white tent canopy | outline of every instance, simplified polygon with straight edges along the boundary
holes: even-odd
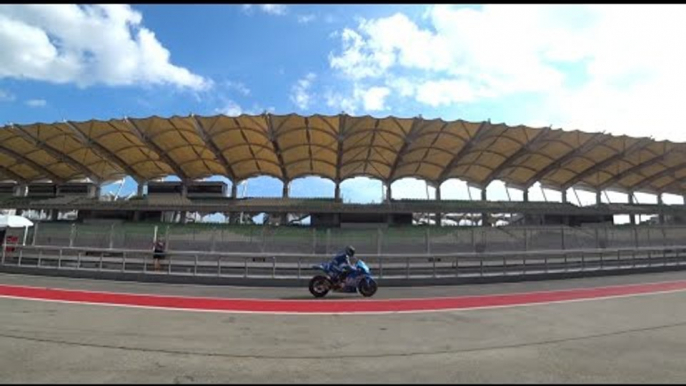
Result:
[[[33,226],[33,222],[21,216],[11,215],[0,215],[0,229],[5,228],[23,228]]]

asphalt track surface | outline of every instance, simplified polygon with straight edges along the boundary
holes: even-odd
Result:
[[[533,382],[580,383],[681,383],[686,377],[683,355],[686,350],[686,291],[678,291],[559,303],[435,312],[370,314],[294,315],[179,311],[164,309],[133,308],[0,298],[0,379],[8,383],[37,382],[60,383],[203,383],[425,383],[528,383]],[[306,288],[252,288],[120,282],[0,274],[1,286],[192,297],[212,297],[229,299],[298,300],[312,299]],[[684,282],[685,272],[663,273],[533,282],[415,288],[381,288],[374,299],[442,298],[600,288],[651,283]],[[334,294],[328,302],[370,303],[356,295]]]

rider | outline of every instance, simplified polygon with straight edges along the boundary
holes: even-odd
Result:
[[[339,287],[344,287],[345,279],[349,273],[353,271],[355,267],[353,263],[351,263],[351,259],[354,259],[355,254],[355,250],[353,246],[347,246],[344,250],[333,258],[332,265],[336,274],[334,279],[338,284]]]

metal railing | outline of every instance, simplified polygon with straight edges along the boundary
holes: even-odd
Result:
[[[408,254],[368,254],[361,256],[370,267],[374,276],[381,279],[386,278],[415,279],[529,275],[562,272],[580,272],[658,267],[674,267],[686,265],[686,245],[633,248],[608,248],[507,252]],[[153,250],[25,245],[4,245],[0,265],[58,270],[78,270],[189,276],[206,276],[244,278],[308,278],[316,273],[312,266],[330,259],[330,255],[319,254],[269,253],[216,253],[200,251],[183,251],[167,252],[159,271],[154,270]]]
[[[561,250],[604,248],[645,247],[677,245],[686,239],[686,226],[627,226],[605,227],[530,226],[492,227],[403,227],[383,229],[324,229],[289,227],[212,225],[134,224],[110,224],[106,225],[40,222],[25,235],[24,230],[14,230],[16,238],[27,244],[99,248],[149,249],[156,239],[163,238],[169,251],[201,251],[211,253],[225,251],[245,253],[266,253],[287,252],[295,254],[333,254],[349,244],[354,245],[358,252],[365,254],[424,253],[489,252],[516,251]]]

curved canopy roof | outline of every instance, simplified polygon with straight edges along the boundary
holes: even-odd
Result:
[[[478,186],[486,186],[496,178],[514,186],[527,187],[538,181],[547,186],[559,188],[581,185],[594,189],[614,188],[683,194],[686,183],[686,144],[606,134],[469,121],[436,119],[334,115],[262,115],[208,116],[131,118],[77,122],[68,121],[50,124],[11,125],[0,127],[0,178],[22,182],[48,179],[58,183],[85,178],[100,182],[131,176],[140,182],[174,174],[183,180],[198,179],[214,175],[223,175],[235,181],[266,174],[287,181],[309,175],[316,175],[338,181],[357,176],[367,176],[391,182],[404,177],[417,177],[436,184],[451,178],[459,178]]]

